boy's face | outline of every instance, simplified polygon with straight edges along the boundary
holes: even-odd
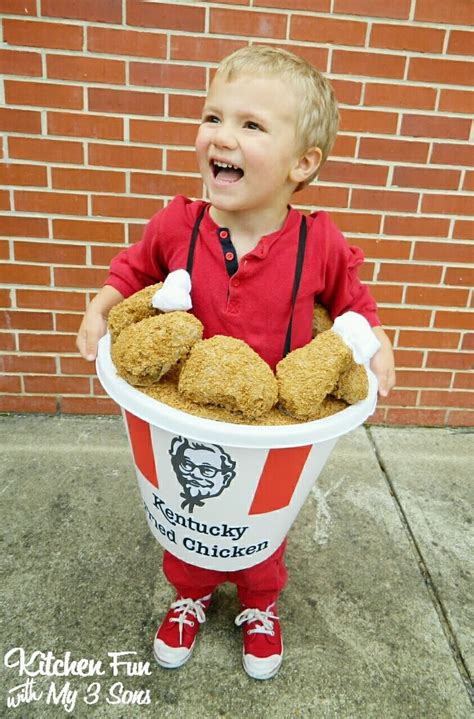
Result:
[[[291,86],[276,76],[254,76],[244,75],[229,82],[218,75],[213,81],[203,111],[203,120],[197,135],[196,148],[199,167],[212,205],[218,210],[230,212],[259,210],[281,212],[286,206],[296,184],[290,177],[290,172],[298,163],[298,150],[296,138],[297,97]]]

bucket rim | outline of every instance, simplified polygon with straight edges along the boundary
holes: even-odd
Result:
[[[195,416],[154,399],[129,384],[125,380],[118,376],[111,357],[111,339],[108,333],[99,340],[96,364],[97,376],[108,395],[122,408],[152,425],[175,434],[179,434],[198,441],[215,443],[234,447],[263,449],[296,447],[315,444],[340,437],[358,427],[376,410],[378,384],[376,377],[367,366],[369,389],[367,398],[326,418],[296,424],[280,425],[257,425],[232,423]]]

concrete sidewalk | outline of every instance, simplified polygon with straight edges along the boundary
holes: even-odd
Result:
[[[71,716],[158,719],[267,719],[301,717],[341,719],[400,718],[460,719],[473,716],[468,683],[474,672],[473,611],[473,433],[438,429],[361,428],[339,441],[290,533],[287,559],[291,579],[281,598],[280,607],[286,654],[279,676],[267,683],[250,680],[241,668],[241,637],[232,620],[240,609],[232,585],[219,588],[190,662],[177,671],[161,670],[153,661],[151,647],[154,630],[174,597],[160,570],[161,550],[147,528],[122,422],[119,418],[0,416],[1,471],[3,475],[1,521],[4,540],[2,576],[2,654],[12,666],[22,657],[38,670],[36,651],[51,651],[56,659],[84,660],[81,675],[58,676],[58,664],[54,676],[20,676],[19,666],[1,667],[0,716],[23,719]],[[136,652],[114,677],[112,652]],[[21,702],[17,708],[7,707],[7,696]]]

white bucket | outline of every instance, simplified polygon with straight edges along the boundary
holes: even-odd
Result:
[[[338,438],[362,424],[374,411],[377,398],[377,380],[369,370],[369,394],[367,399],[324,419],[293,425],[271,426],[242,425],[206,419],[188,414],[149,397],[118,377],[110,355],[110,339],[108,335],[100,339],[97,362],[97,374],[105,390],[121,407],[127,429],[146,515],[151,532],[163,547],[182,560],[201,567],[225,571],[244,569],[268,558],[282,543]]]

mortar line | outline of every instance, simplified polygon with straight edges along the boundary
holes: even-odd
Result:
[[[432,578],[431,573],[426,563],[421,550],[390,477],[372,434],[372,427],[366,427],[367,434],[381,472],[386,483],[410,545],[431,601],[436,612],[452,656],[471,702],[474,706],[474,696],[473,681],[468,667],[461,652],[456,636],[439,593]]]

